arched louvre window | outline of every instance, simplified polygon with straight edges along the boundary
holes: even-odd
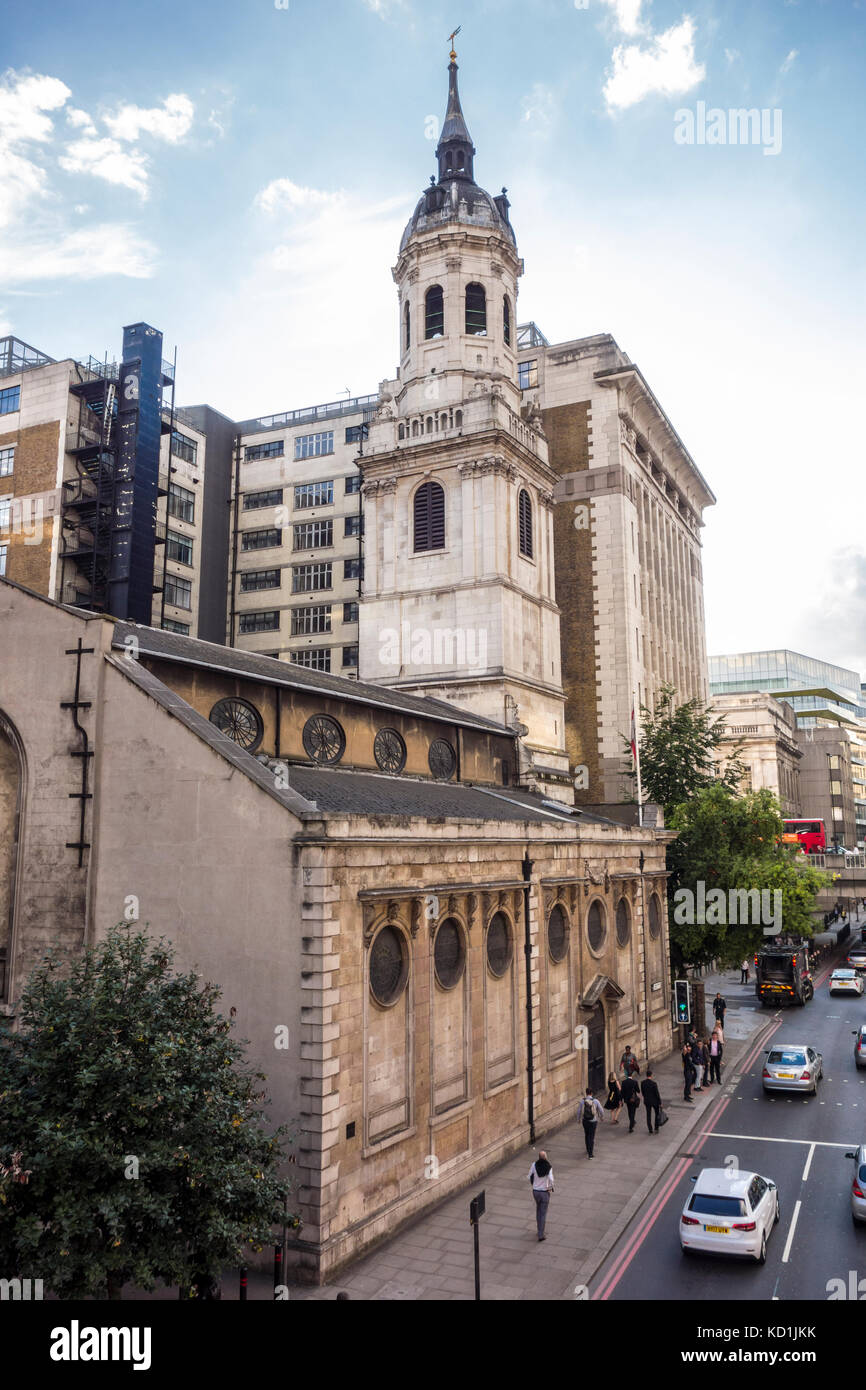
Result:
[[[411,311],[409,301],[407,300],[404,307],[404,350],[409,351],[411,344]]]
[[[511,332],[511,311],[510,300],[506,294],[503,299],[503,317],[504,339],[506,345],[511,346],[512,339]]]
[[[417,490],[414,500],[414,551],[419,552],[445,548],[445,494],[440,484],[431,481],[424,484]]]
[[[532,506],[530,497],[526,490],[522,489],[519,494],[518,505],[519,539],[519,549],[521,554],[528,558],[533,559],[533,529]]]
[[[467,335],[486,336],[487,328],[486,293],[483,286],[477,283],[470,283],[466,289],[466,331]]]
[[[444,300],[442,286],[435,285],[428,289],[425,299],[425,335],[426,339],[442,337],[444,333]]]

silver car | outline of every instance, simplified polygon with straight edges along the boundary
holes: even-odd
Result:
[[[856,1065],[858,1069],[866,1067],[866,1023],[860,1025],[859,1030],[852,1030],[855,1037],[854,1057]]]
[[[861,974],[866,973],[866,944],[859,943],[851,947],[847,957],[847,966],[854,969],[856,973]]]
[[[854,1151],[846,1152],[845,1157],[854,1161],[853,1178],[850,1197],[852,1218],[855,1224],[866,1221],[866,1144]]]
[[[818,1083],[823,1077],[823,1062],[822,1055],[809,1046],[800,1044],[777,1044],[768,1050],[762,1076],[764,1093],[774,1090],[804,1092],[816,1095]]]

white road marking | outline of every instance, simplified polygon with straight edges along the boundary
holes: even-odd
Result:
[[[840,1149],[847,1149],[852,1146],[848,1143],[838,1143],[827,1141],[812,1141],[804,1139],[796,1139],[762,1135],[749,1135],[729,1133],[724,1133],[716,1131],[703,1131],[701,1135],[708,1137],[747,1140],[759,1142],[771,1142],[812,1145],[816,1147],[830,1147]]]
[[[788,1236],[782,1257],[782,1263],[788,1262],[791,1247],[802,1202],[798,1200],[795,1205]]]
[[[808,1180],[811,1165],[816,1145],[813,1143],[810,1148],[801,1180],[804,1182]]]

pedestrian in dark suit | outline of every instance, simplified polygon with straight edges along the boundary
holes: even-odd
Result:
[[[692,1056],[692,1052],[689,1044],[685,1044],[682,1049],[682,1059],[684,1083],[684,1094],[683,1098],[685,1102],[694,1103],[691,1094],[691,1089],[697,1075],[696,1068]]]
[[[713,1002],[713,1010],[714,1016],[719,1023],[724,1027],[724,1017],[727,1006],[726,999],[722,996],[720,992],[717,992]]]
[[[651,1134],[659,1132],[659,1117],[661,1106],[661,1100],[658,1086],[653,1077],[653,1068],[648,1068],[645,1080],[641,1084],[640,1088],[645,1106],[648,1130]]]
[[[719,1034],[714,1031],[710,1040],[709,1047],[710,1068],[709,1077],[710,1083],[716,1082],[721,1085],[721,1079],[720,1072],[723,1053],[723,1045]]]
[[[634,1132],[636,1113],[640,1102],[640,1088],[639,1084],[634,1076],[630,1076],[623,1081],[621,1088],[622,1099],[627,1111],[629,1122],[628,1133]]]

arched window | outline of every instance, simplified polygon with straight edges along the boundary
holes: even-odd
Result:
[[[404,307],[404,351],[409,351],[411,344],[411,311],[409,301],[407,300]]]
[[[433,417],[429,415],[426,419],[426,425],[425,432],[430,435],[433,431]]]
[[[465,155],[462,149],[457,152],[457,167],[459,171],[463,171],[465,167]]]
[[[425,297],[425,338],[429,340],[444,336],[444,300],[442,286],[436,285],[429,288]]]
[[[421,485],[415,493],[414,502],[414,552],[420,552],[445,548],[445,494],[440,484],[431,481]]]
[[[405,437],[405,426],[401,423],[398,427],[398,438],[401,442]]]
[[[483,286],[477,283],[470,283],[466,288],[466,310],[465,314],[466,330],[467,335],[487,336],[486,293]]]
[[[512,337],[511,336],[511,310],[510,301],[507,295],[503,296],[503,321],[504,341],[507,346],[511,346]]]
[[[533,559],[533,528],[532,505],[529,494],[525,489],[521,489],[518,500],[519,544],[520,553],[527,558]]]
[[[462,410],[456,410],[455,413],[455,427],[462,428],[463,422],[463,414]]]
[[[445,431],[448,427],[448,417],[446,413],[442,413],[440,417],[440,429]]]
[[[412,436],[417,437],[420,432],[420,425],[418,419],[412,420]]]

